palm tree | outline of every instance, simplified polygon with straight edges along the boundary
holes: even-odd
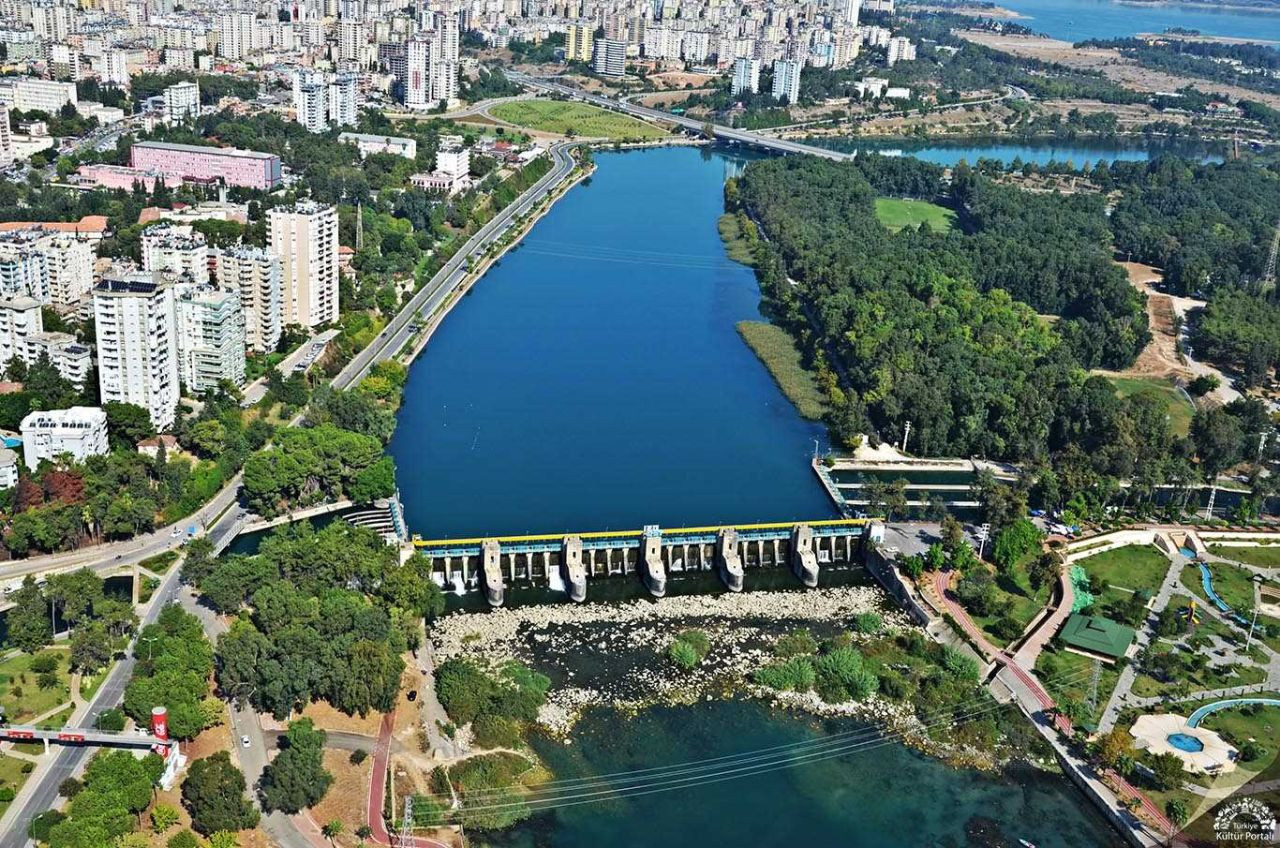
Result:
[[[344,831],[344,825],[339,819],[333,819],[324,825],[321,831],[323,836],[333,844],[336,837]]]

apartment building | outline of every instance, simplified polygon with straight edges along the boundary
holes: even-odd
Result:
[[[107,454],[109,448],[106,411],[98,407],[73,406],[67,409],[30,412],[21,422],[20,429],[22,435],[24,461],[29,469],[35,470],[42,460],[54,460],[66,453],[79,462],[90,456]]]
[[[209,285],[180,284],[175,290],[175,315],[180,378],[189,393],[197,395],[216,388],[224,381],[240,387],[245,383],[246,354],[245,317],[239,293]]]
[[[268,212],[269,242],[271,251],[280,258],[283,299],[282,323],[286,326],[295,324],[310,328],[337,321],[338,317],[338,216],[335,208],[310,201],[301,201],[292,205],[272,208]]]
[[[112,272],[95,288],[93,298],[99,357],[99,383],[101,400],[131,403],[148,410],[153,424],[160,431],[170,429],[174,423],[180,392],[173,287],[149,272]]]
[[[278,346],[282,332],[283,296],[280,259],[270,251],[260,248],[238,246],[223,251],[217,256],[216,273],[218,283],[222,288],[238,292],[244,316],[246,347],[260,353],[274,352]]]

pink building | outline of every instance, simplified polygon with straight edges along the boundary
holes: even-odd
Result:
[[[149,141],[134,144],[131,148],[130,163],[134,169],[154,171],[164,176],[166,184],[175,185],[184,180],[210,182],[223,181],[226,185],[268,190],[277,186],[281,179],[281,166],[279,157],[267,153],[229,148],[218,148]]]
[[[136,183],[141,183],[148,192],[154,192],[156,182],[162,177],[158,172],[128,167],[103,164],[82,165],[76,172],[80,184],[111,189],[122,189],[130,192]]]

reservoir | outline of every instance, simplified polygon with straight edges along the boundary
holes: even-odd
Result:
[[[598,169],[590,182],[573,188],[449,315],[412,368],[392,445],[409,529],[427,538],[699,525],[834,517],[832,506],[807,463],[816,445],[825,450],[825,429],[800,417],[735,330],[736,321],[759,318],[759,290],[751,270],[728,260],[716,228],[725,177],[746,160],[689,147],[597,154]]]
[[[1114,0],[1001,0],[996,4],[1024,15],[1014,22],[1059,39],[1075,42],[1090,39],[1106,39],[1127,37],[1143,32],[1158,33],[1172,27],[1197,30],[1204,34],[1280,43],[1280,13],[1273,7],[1269,10],[1254,10],[1227,5],[1217,8],[1191,3],[1163,2],[1118,2]]]

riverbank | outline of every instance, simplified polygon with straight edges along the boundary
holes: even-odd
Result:
[[[586,169],[580,164],[573,170],[573,175],[545,198],[543,202],[516,231],[505,236],[498,249],[490,254],[486,252],[485,257],[460,285],[456,287],[432,314],[407,351],[399,356],[400,361],[407,366],[413,362],[426,346],[437,329],[459,301],[467,295],[475,284],[514,247],[518,246],[537,222],[543,218],[568,191],[592,174],[596,167],[592,164]]]

